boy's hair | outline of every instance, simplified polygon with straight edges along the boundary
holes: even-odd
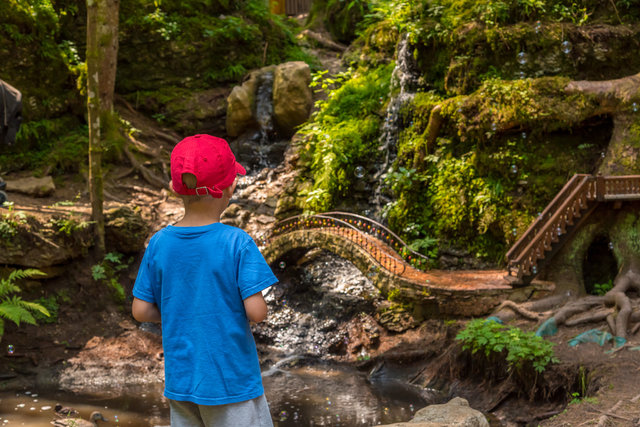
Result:
[[[232,185],[238,174],[245,175],[247,171],[236,160],[228,144],[224,139],[203,134],[188,137],[179,142],[174,148],[171,154],[171,168],[172,186],[175,192],[182,196],[210,196],[216,198],[222,198],[222,190]]]

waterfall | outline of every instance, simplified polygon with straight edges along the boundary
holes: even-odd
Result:
[[[273,116],[273,88],[274,76],[273,72],[265,72],[260,76],[258,88],[256,92],[256,110],[255,114],[259,127],[259,138],[256,147],[257,160],[258,164],[261,168],[269,166],[268,155],[270,140],[274,133]]]
[[[406,34],[401,39],[397,48],[396,65],[392,73],[390,92],[398,94],[391,97],[387,109],[380,137],[378,150],[384,153],[384,160],[376,165],[376,172],[373,178],[375,188],[372,196],[369,200],[369,204],[372,208],[374,218],[380,220],[383,206],[391,200],[384,192],[384,184],[381,180],[397,156],[397,148],[398,136],[403,124],[399,113],[403,107],[412,101],[419,85],[420,72],[412,54],[412,48]]]

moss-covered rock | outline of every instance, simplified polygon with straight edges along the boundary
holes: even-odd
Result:
[[[107,248],[112,248],[117,251],[126,254],[138,253],[144,249],[144,245],[149,233],[149,226],[143,219],[139,209],[134,209],[127,207],[120,207],[105,211],[105,236]]]

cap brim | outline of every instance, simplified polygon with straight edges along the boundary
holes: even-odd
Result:
[[[243,176],[246,175],[246,169],[241,165],[237,162],[235,163],[236,173],[236,174],[243,175]]]

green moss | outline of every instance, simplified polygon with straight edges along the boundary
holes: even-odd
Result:
[[[306,136],[304,149],[302,150],[303,160],[309,167],[314,184],[311,190],[302,195],[305,199],[305,209],[309,211],[325,211],[334,206],[341,198],[349,196],[357,179],[356,168],[366,168],[373,163],[372,153],[376,153],[377,139],[381,123],[382,100],[388,93],[392,64],[372,69],[361,69],[351,74],[342,75],[344,82],[339,88],[329,91],[327,100],[316,103],[318,110],[311,120],[300,132]]]

